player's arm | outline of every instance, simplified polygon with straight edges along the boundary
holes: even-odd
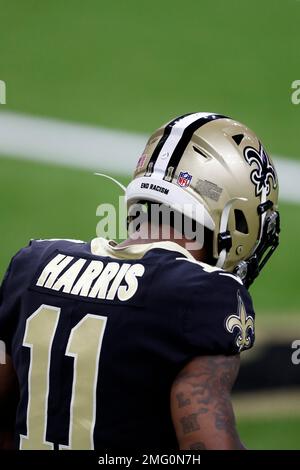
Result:
[[[200,449],[222,450],[244,449],[237,433],[231,399],[231,390],[238,374],[240,362],[239,355],[229,356],[220,356],[209,356],[197,357],[187,364],[179,374],[173,384],[171,392],[171,407],[172,417],[180,449]]]
[[[10,356],[6,355],[6,360],[5,364],[0,364],[0,449],[8,449],[13,448],[13,434],[18,388],[18,383],[15,371]]]

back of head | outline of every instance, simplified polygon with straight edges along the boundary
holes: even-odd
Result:
[[[274,166],[257,136],[246,126],[228,117],[211,113],[193,113],[178,117],[156,130],[149,139],[143,153],[138,162],[133,179],[127,188],[126,195],[128,210],[137,202],[146,200],[166,205],[194,220],[213,232],[213,243],[212,256],[217,266],[231,272],[236,272],[249,287],[278,244],[279,236],[279,215],[277,210],[278,196],[278,181]]]

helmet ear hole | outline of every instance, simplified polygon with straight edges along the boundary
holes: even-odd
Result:
[[[242,233],[246,234],[250,233],[248,231],[248,225],[243,211],[239,209],[235,209],[234,211],[235,217],[235,226],[236,230]]]

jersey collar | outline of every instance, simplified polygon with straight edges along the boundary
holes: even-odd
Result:
[[[91,241],[91,254],[99,256],[108,256],[113,258],[124,259],[139,259],[143,257],[148,251],[159,248],[169,251],[177,252],[182,254],[186,258],[191,260],[195,260],[195,259],[190,252],[175,242],[169,241],[159,241],[146,244],[134,244],[126,246],[120,247],[112,240],[107,240],[103,238],[96,238]]]

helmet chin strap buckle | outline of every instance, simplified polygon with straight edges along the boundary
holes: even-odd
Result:
[[[232,245],[232,238],[229,231],[228,230],[226,231],[218,234],[218,250],[219,254],[224,248],[227,252],[228,251],[231,249]]]
[[[244,284],[247,288],[251,285],[254,280],[258,275],[260,271],[259,266],[259,262],[258,258],[256,254],[253,254],[249,259],[245,261],[245,260],[240,261],[233,271],[236,275],[240,277]]]
[[[244,282],[245,278],[246,279],[248,272],[248,265],[247,261],[241,260],[243,261],[240,261],[234,270],[234,273]]]
[[[232,245],[232,238],[229,231],[228,230],[226,231],[218,234],[218,250],[219,256],[218,260],[216,264],[217,267],[222,268],[225,262],[227,254],[227,252],[231,249]]]

